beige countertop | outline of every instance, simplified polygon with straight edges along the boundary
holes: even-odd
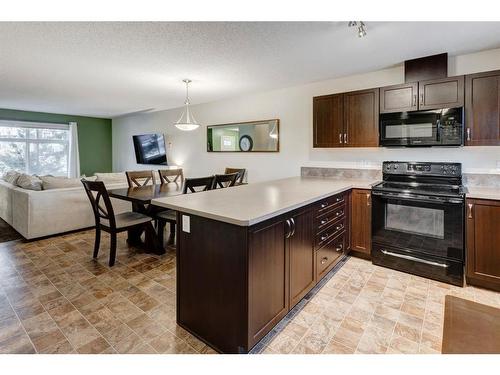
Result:
[[[467,190],[466,197],[468,198],[481,199],[500,200],[500,187],[493,187],[473,186],[467,186]]]
[[[320,200],[327,197],[353,188],[368,189],[379,181],[373,180],[345,179],[312,177],[293,177],[282,179],[238,186],[230,188],[213,190],[199,193],[175,196],[152,200],[151,204],[187,213],[242,226],[249,226]]]

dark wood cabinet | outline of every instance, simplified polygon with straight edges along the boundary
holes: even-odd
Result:
[[[465,106],[466,118],[465,145],[500,145],[500,71],[489,72],[467,75],[465,82]]]
[[[466,252],[466,276],[468,284],[475,285],[500,291],[500,201],[496,201],[476,199],[467,199],[466,204],[466,243],[467,247]]]
[[[312,229],[313,223],[313,212],[310,210],[296,214],[292,218],[292,231],[288,241],[290,261],[290,308],[297,304],[315,285],[316,277],[315,267],[316,261],[313,243],[314,238]]]
[[[445,108],[460,107],[464,105],[464,76],[456,76],[447,78],[422,81],[418,83],[419,98],[418,109],[421,110]]]
[[[344,103],[342,94],[335,94],[337,95],[332,95],[317,97],[313,98],[313,146],[318,148],[335,147],[341,147],[343,144],[344,122],[343,117],[344,113],[343,108]]]
[[[404,112],[409,111],[413,111],[418,109],[418,83],[416,82],[398,85],[394,85],[380,88],[380,113]]]
[[[361,253],[365,255],[369,256],[371,251],[371,190],[359,189],[353,189],[351,193],[351,215],[350,213],[351,221],[351,250]]]
[[[317,148],[340,147],[369,147],[378,146],[378,139],[379,89],[369,89],[339,94],[323,96],[313,98],[313,147]]]
[[[345,93],[344,96],[344,147],[377,147],[379,142],[379,89],[371,89]]]
[[[464,76],[457,76],[445,78],[429,80],[390,86],[380,88],[380,113],[387,113],[434,109],[456,107],[460,107],[464,105]]]
[[[248,296],[249,315],[248,331],[250,348],[260,339],[285,316],[289,309],[289,259],[285,236],[288,229],[283,219],[257,226],[249,235],[248,256]]]

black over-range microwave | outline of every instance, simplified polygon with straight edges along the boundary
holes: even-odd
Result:
[[[463,107],[456,108],[448,108],[432,110],[380,114],[379,122],[380,126],[380,138],[379,142],[380,146],[393,147],[435,146],[459,146],[463,145],[464,131],[464,114]]]

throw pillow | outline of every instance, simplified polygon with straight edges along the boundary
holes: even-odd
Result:
[[[20,175],[20,173],[16,171],[12,170],[10,170],[5,173],[2,178],[3,178],[3,180],[11,184],[16,185],[17,180]]]
[[[17,186],[25,189],[38,191],[42,190],[42,180],[39,178],[35,176],[31,176],[23,173],[18,178],[16,182]]]
[[[95,173],[96,179],[98,181],[102,181],[109,184],[116,183],[122,183],[126,184],[127,182],[126,176],[124,172],[120,172],[116,173]]]
[[[63,188],[82,187],[82,184],[79,178],[66,178],[47,176],[41,176],[40,178],[42,181],[42,186],[43,190],[58,189]]]

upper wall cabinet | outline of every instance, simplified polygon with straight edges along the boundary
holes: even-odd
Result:
[[[419,88],[419,101],[418,106],[420,111],[421,110],[444,108],[462,107],[464,104],[464,77],[462,76],[423,81],[418,82]]]
[[[379,89],[371,89],[345,93],[344,96],[344,147],[377,147],[379,142]]]
[[[378,117],[379,89],[370,89],[346,93],[316,97],[313,100],[313,147],[317,148],[340,147],[374,147],[378,146]]]
[[[466,122],[465,145],[500,145],[500,71],[490,71],[492,72],[479,73],[466,76],[465,91],[466,102],[465,106],[466,116]]]
[[[343,118],[344,112],[343,108],[344,104],[343,99],[343,94],[337,94],[333,95],[330,95],[313,98],[313,146],[317,148],[330,147],[341,147],[343,143]]]
[[[464,105],[464,76],[459,76],[449,78],[437,79],[384,87],[380,89],[380,113],[400,112],[455,107],[460,107]]]
[[[380,113],[403,112],[418,110],[418,82],[389,86],[380,88]]]

